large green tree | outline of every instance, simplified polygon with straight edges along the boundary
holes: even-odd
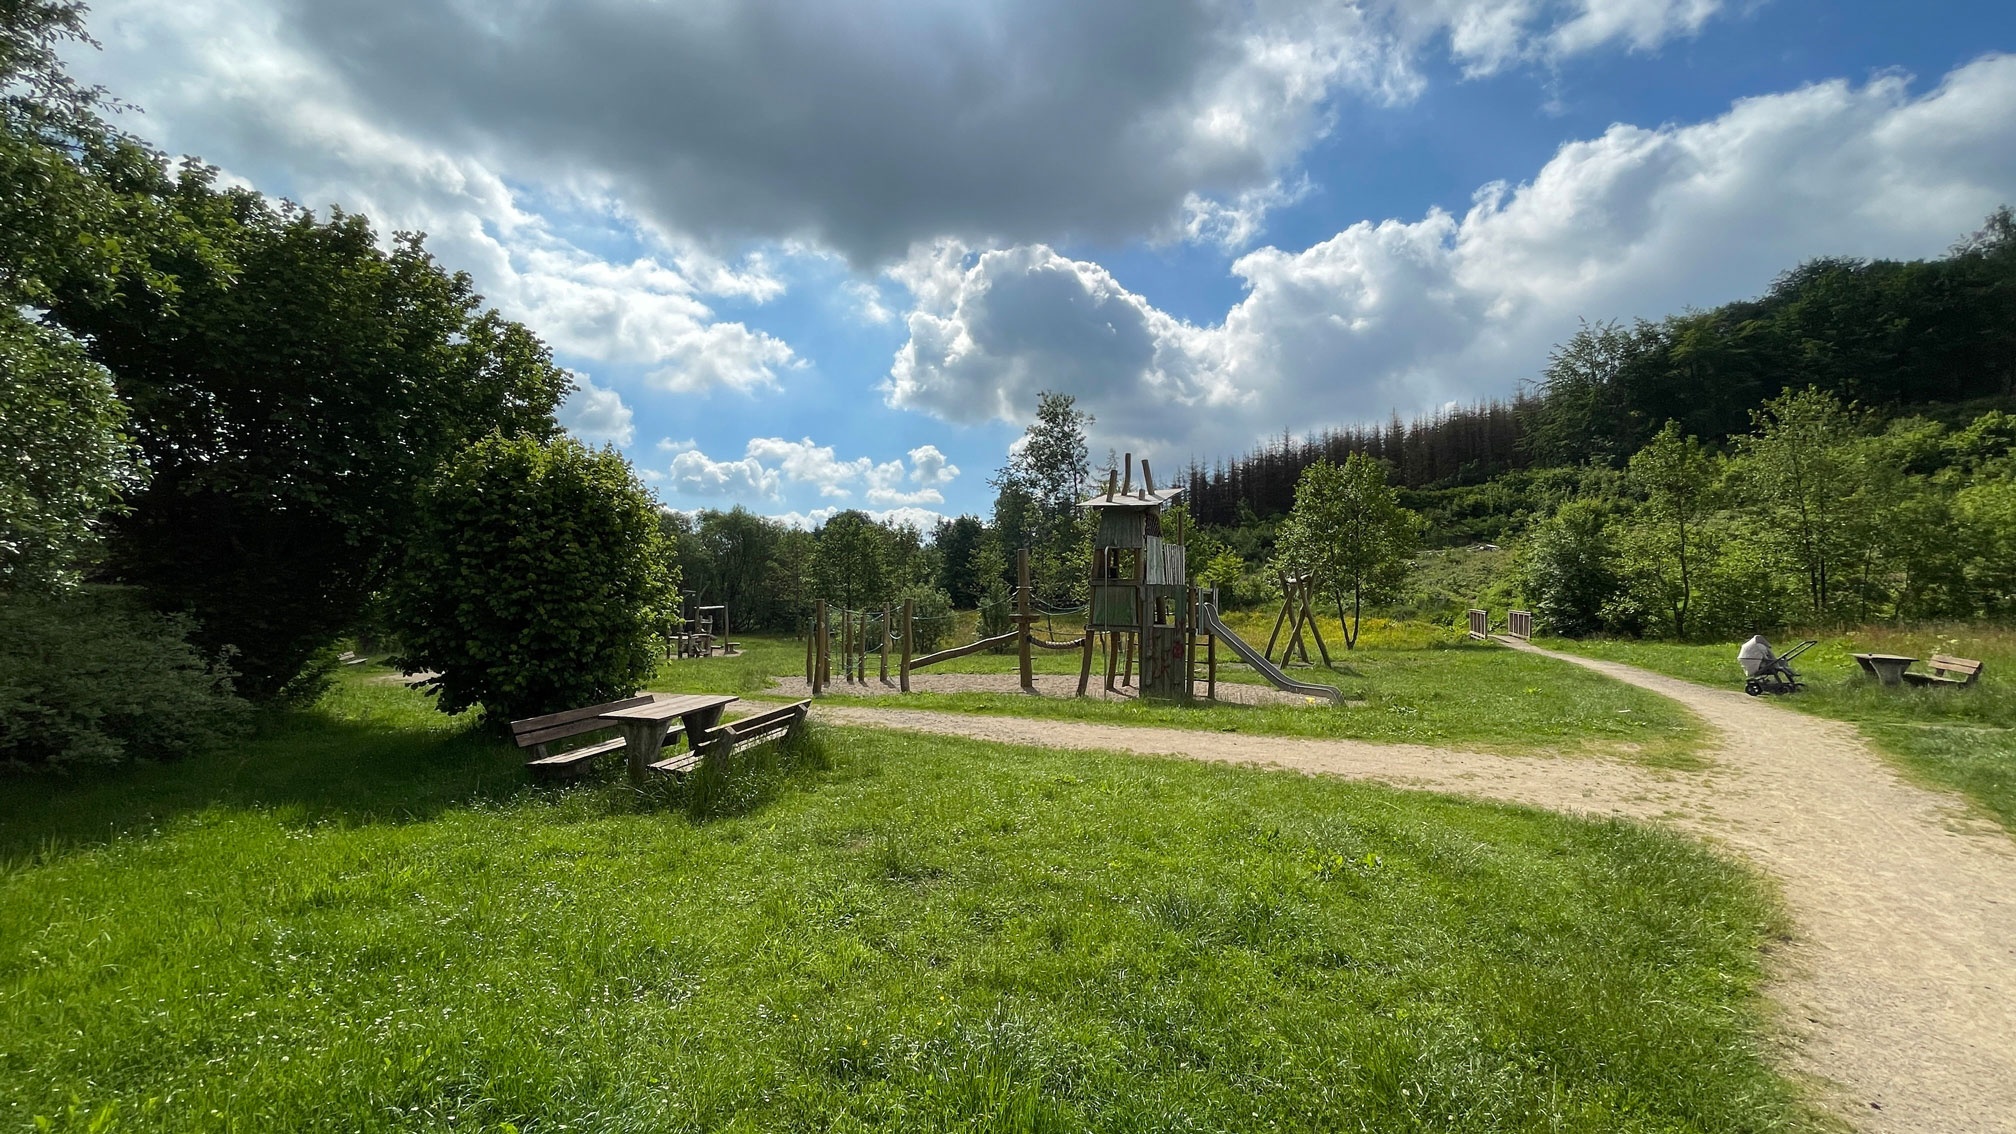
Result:
[[[1091,468],[1086,431],[1096,419],[1077,408],[1071,394],[1040,392],[1036,416],[1006,464],[991,481],[996,487],[995,526],[1012,548],[1027,547],[1031,553],[1033,584],[1042,600],[1063,606],[1081,600],[1087,574],[1089,528],[1077,505],[1085,494]]]
[[[1311,573],[1318,593],[1332,599],[1343,627],[1346,647],[1355,649],[1364,602],[1382,600],[1395,592],[1404,579],[1408,561],[1419,543],[1419,516],[1399,505],[1396,491],[1388,484],[1385,465],[1363,454],[1352,453],[1341,466],[1322,459],[1305,469],[1296,488],[1295,505],[1281,531],[1278,544],[1280,563],[1290,574]]]
[[[459,448],[490,433],[543,439],[557,432],[551,412],[570,384],[532,333],[484,309],[466,274],[447,272],[428,255],[418,234],[400,234],[385,248],[364,218],[338,212],[324,219],[244,190],[216,190],[209,170],[190,166],[160,193],[204,238],[205,256],[190,256],[180,243],[150,249],[150,269],[175,281],[174,293],[59,286],[51,304],[56,319],[86,338],[133,410],[132,427],[153,477],[113,531],[111,565],[118,578],[144,587],[159,607],[194,615],[206,647],[235,649],[244,692],[268,698],[287,686],[313,654],[350,625],[399,559],[415,488]]]
[[[974,607],[987,582],[976,574],[974,559],[975,552],[987,534],[985,526],[979,518],[969,515],[963,515],[942,521],[937,525],[933,542],[938,554],[938,588],[946,593],[954,606],[964,609]]]
[[[1864,554],[1872,516],[1862,507],[1863,465],[1855,441],[1857,428],[1850,412],[1835,396],[1811,387],[1774,398],[1755,414],[1756,432],[1742,441],[1743,460],[1737,470],[1753,507],[1774,525],[1805,582],[1808,602],[1815,617],[1828,618],[1844,582]]]
[[[1696,437],[1682,437],[1678,424],[1670,421],[1629,462],[1629,483],[1644,495],[1642,537],[1644,568],[1656,591],[1658,604],[1673,636],[1685,639],[1690,629],[1689,619],[1700,565],[1708,556],[1701,547],[1703,524],[1713,509],[1716,468]]]
[[[891,578],[891,536],[888,530],[858,510],[846,510],[833,516],[815,533],[818,541],[813,564],[820,597],[845,609],[858,610],[882,604],[894,591]]]
[[[480,703],[492,720],[507,720],[595,704],[630,695],[654,673],[662,646],[657,636],[677,603],[678,573],[659,521],[659,506],[614,449],[590,450],[574,440],[492,437],[464,449],[418,492],[406,564],[391,588],[391,619],[405,647],[401,662],[413,671],[429,670],[441,710],[453,713]]]

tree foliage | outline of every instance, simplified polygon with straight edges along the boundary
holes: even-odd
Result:
[[[1355,452],[1340,466],[1321,460],[1304,470],[1294,504],[1279,540],[1279,558],[1287,573],[1312,575],[1317,593],[1331,599],[1337,609],[1347,648],[1355,648],[1364,602],[1390,598],[1404,579],[1407,565],[1418,544],[1419,520],[1414,513],[1400,506],[1382,463]]]
[[[391,607],[409,671],[437,671],[430,683],[444,712],[457,712],[480,703],[491,720],[509,720],[629,697],[654,672],[662,647],[658,634],[677,604],[678,572],[658,518],[659,506],[614,449],[591,450],[574,441],[493,436],[461,451],[419,492],[408,560],[393,588]]]
[[[140,482],[140,471],[124,428],[128,416],[107,372],[88,358],[80,344],[54,329],[31,324],[12,309],[0,308],[0,591],[51,591],[75,582],[82,562],[96,549],[103,523],[124,496]]]
[[[1025,547],[1030,551],[1032,584],[1040,601],[1066,607],[1085,600],[1090,529],[1077,505],[1084,496],[1091,470],[1086,431],[1095,421],[1091,415],[1076,408],[1073,396],[1050,391],[1039,394],[1036,417],[992,483],[996,486],[995,527],[1004,536],[1004,551]]]
[[[893,533],[856,509],[836,513],[819,529],[814,563],[820,597],[845,609],[855,610],[881,606],[896,588],[891,569]]]
[[[415,487],[461,447],[491,432],[537,438],[557,431],[550,414],[570,384],[531,332],[482,309],[466,274],[446,272],[427,254],[418,235],[401,234],[386,251],[364,218],[336,213],[325,220],[243,190],[217,191],[207,170],[191,168],[161,193],[200,230],[212,255],[192,260],[175,244],[151,250],[154,269],[177,283],[172,303],[148,291],[58,287],[53,315],[87,339],[133,411],[131,426],[153,477],[112,531],[110,566],[119,579],[142,586],[160,607],[194,615],[206,648],[234,647],[248,695],[270,698],[296,677],[309,657],[349,626],[398,561]]]
[[[1603,506],[1594,500],[1578,500],[1569,503],[1532,530],[1523,547],[1520,564],[1524,592],[1536,618],[1548,632],[1575,638],[1605,629],[1610,617],[1609,608],[1622,590],[1618,559]]]
[[[1671,634],[1686,638],[1699,565],[1703,558],[1702,525],[1712,509],[1716,476],[1714,466],[1696,438],[1681,438],[1677,424],[1669,421],[1647,446],[1629,458],[1630,483],[1644,495],[1644,525],[1638,526],[1645,582],[1654,593],[1659,614],[1668,620]]]

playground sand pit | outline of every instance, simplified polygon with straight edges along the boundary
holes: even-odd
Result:
[[[1020,694],[1019,677],[1013,673],[981,674],[962,673],[912,673],[911,692],[947,694],[966,693]],[[1328,706],[1326,702],[1258,685],[1220,681],[1216,688],[1216,703],[1264,706]],[[886,686],[872,670],[866,682],[850,684],[837,677],[822,688],[821,697],[880,697],[898,693],[897,680],[893,675]],[[1033,677],[1037,696],[1071,698],[1076,696],[1078,677],[1068,674],[1040,674]],[[1111,691],[1104,688],[1097,673],[1085,696],[1110,701],[1134,700],[1139,693],[1130,686]],[[810,686],[801,676],[774,679],[770,689],[793,698],[810,696]],[[1204,701],[1202,681],[1197,684],[1197,700]]]

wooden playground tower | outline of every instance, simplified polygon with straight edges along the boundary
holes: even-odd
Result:
[[[896,687],[908,693],[913,671],[983,650],[1013,646],[1018,652],[1020,689],[1035,694],[1032,649],[1079,650],[1081,659],[1077,696],[1088,693],[1098,640],[1104,638],[1106,690],[1134,684],[1142,697],[1184,701],[1192,699],[1200,644],[1197,589],[1189,584],[1182,531],[1164,535],[1161,511],[1181,494],[1180,488],[1156,489],[1146,459],[1136,487],[1131,452],[1125,459],[1125,472],[1111,470],[1105,491],[1077,505],[1095,515],[1085,634],[1064,642],[1036,636],[1028,551],[1018,550],[1013,630],[915,658],[913,604],[876,611],[839,610],[819,602],[807,641],[805,677],[815,696],[833,681],[832,651],[838,645],[843,682],[866,684],[870,654],[876,656],[880,683],[889,684],[892,646],[898,654]],[[1206,667],[1207,696],[1216,696],[1216,637],[1207,631],[1200,636]]]
[[[1148,461],[1142,460],[1142,479],[1138,490],[1133,481],[1133,454],[1125,457],[1125,471],[1110,470],[1105,492],[1078,505],[1094,514],[1093,551],[1080,692],[1088,685],[1095,633],[1106,637],[1106,687],[1113,690],[1116,666],[1124,649],[1130,671],[1134,658],[1139,658],[1139,694],[1148,698],[1190,701],[1195,680],[1198,593],[1189,583],[1183,532],[1163,533],[1162,510],[1182,493],[1178,488],[1156,489]],[[1215,695],[1215,643],[1206,636],[1211,684]]]

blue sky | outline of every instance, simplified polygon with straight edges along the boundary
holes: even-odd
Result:
[[[99,0],[90,24],[104,49],[76,57],[78,72],[145,110],[132,129],[273,195],[368,213],[384,230],[423,228],[443,262],[470,271],[489,300],[542,335],[582,383],[562,417],[581,437],[618,444],[672,508],[744,506],[806,524],[845,506],[916,520],[988,508],[987,482],[1044,388],[1071,391],[1097,416],[1095,447],[1131,449],[1166,467],[1242,452],[1264,437],[1510,394],[1582,319],[1649,317],[1757,293],[1776,272],[1812,255],[1935,256],[2016,191],[2016,5],[1694,0],[1212,0],[1126,7],[1051,0],[640,3],[635,0]]]

